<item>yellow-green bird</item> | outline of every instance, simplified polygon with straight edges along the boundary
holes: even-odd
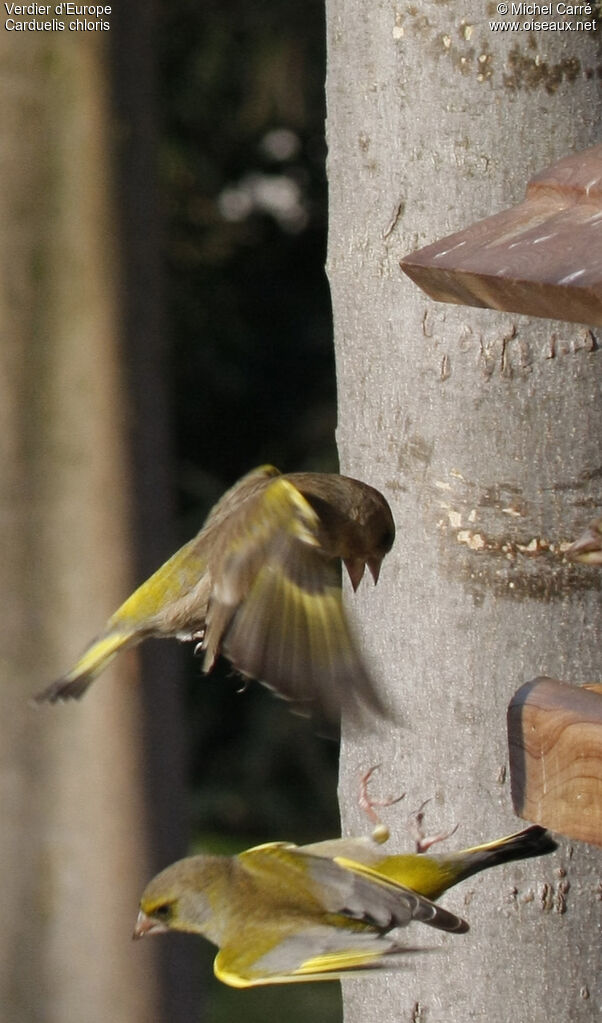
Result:
[[[570,560],[587,564],[598,565],[602,565],[602,517],[592,521],[585,530],[565,552],[565,556]]]
[[[175,930],[200,933],[220,948],[213,967],[219,980],[236,987],[325,979],[373,968],[391,968],[399,956],[419,949],[402,945],[387,933],[415,920],[446,931],[463,932],[468,929],[464,921],[415,892],[358,864],[357,869],[286,843],[273,843],[252,848],[234,857],[201,855],[178,861],[157,875],[144,891],[133,937]]]
[[[365,704],[382,713],[384,707],[357,651],[342,605],[340,563],[344,562],[354,589],[360,584],[366,565],[377,582],[382,560],[393,544],[395,529],[390,507],[381,493],[363,482],[336,474],[298,473],[284,475],[268,464],[245,475],[215,504],[199,534],[180,549],[125,601],[67,674],[36,695],[37,702],[79,698],[120,651],[151,636],[195,640],[204,653],[203,670],[208,673],[222,652],[242,675],[261,681],[292,701],[299,710],[333,721],[339,719],[342,703]]]
[[[369,970],[388,970],[402,966],[404,953],[421,950],[401,945],[396,930],[416,921],[448,932],[463,933],[469,928],[465,921],[432,902],[453,885],[479,871],[503,862],[545,854],[557,847],[545,829],[535,826],[505,839],[447,855],[400,854],[384,856],[380,844],[371,839],[337,839],[300,847],[284,843],[265,844],[232,857],[200,855],[181,860],[164,869],[149,883],[142,896],[134,937],[174,930],[201,934],[220,948],[213,967],[219,980],[236,987],[336,978]]]

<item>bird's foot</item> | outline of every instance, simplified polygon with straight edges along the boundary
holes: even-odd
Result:
[[[423,824],[425,814],[424,809],[431,800],[427,798],[418,809],[409,816],[408,821],[408,827],[411,835],[415,843],[416,853],[426,853],[432,846],[449,838],[457,831],[458,823],[449,832],[441,832],[431,836],[425,835]]]
[[[372,839],[379,844],[385,843],[388,839],[390,834],[388,828],[380,820],[375,810],[375,807],[387,807],[399,802],[405,797],[405,792],[398,796],[380,800],[375,799],[368,795],[368,784],[373,774],[382,765],[374,765],[361,777],[360,784],[359,805],[365,812],[373,824]]]
[[[199,629],[190,634],[189,639],[195,642],[193,653],[193,656],[198,657],[204,655],[204,647],[205,629]]]

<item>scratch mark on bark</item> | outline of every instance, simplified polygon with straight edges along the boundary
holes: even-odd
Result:
[[[382,233],[383,240],[386,240],[393,232],[403,214],[405,207],[405,200],[400,199],[395,208],[392,217]]]

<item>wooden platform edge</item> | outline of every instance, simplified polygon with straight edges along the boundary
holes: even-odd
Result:
[[[517,690],[508,707],[507,721],[512,803],[518,816],[561,833],[570,838],[602,846],[602,683],[572,684],[542,675],[526,683]]]

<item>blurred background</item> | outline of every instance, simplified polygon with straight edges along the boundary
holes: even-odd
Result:
[[[123,217],[127,225],[144,187],[155,231],[145,230],[139,244],[157,243],[157,259],[147,252],[139,257],[157,280],[151,294],[162,304],[155,312],[167,427],[167,473],[173,497],[174,547],[191,537],[221,493],[249,468],[267,461],[284,470],[336,470],[336,395],[330,302],[325,272],[327,213],[325,162],[325,26],[322,0],[275,0],[196,3],[178,0],[155,8],[142,75],[152,87],[140,96],[141,111],[133,118],[130,105],[141,86],[132,69],[132,54],[139,46],[140,20],[128,21],[110,37],[115,50],[115,106],[125,125],[121,170]],[[240,683],[223,664],[206,679],[189,646],[178,658],[184,676],[186,801],[190,851],[202,848],[229,853],[266,840],[310,841],[339,831],[336,797],[337,745],[315,736],[308,725],[257,684],[240,694]],[[213,950],[198,943],[199,969],[205,979],[202,1018],[213,1023],[239,1018],[264,1020],[267,1013],[299,1022],[316,1010],[324,1021],[340,1016],[338,985],[305,985],[245,993],[226,990],[211,978]],[[140,132],[148,117],[149,161],[133,173],[128,155],[134,119]],[[150,293],[132,265],[129,303],[146,305]],[[139,430],[156,430],[156,406],[141,415]],[[156,655],[145,650],[146,665]]]
[[[324,121],[325,32],[322,2],[267,0],[261,4],[183,2],[163,6],[157,31],[158,189],[163,218],[161,271],[164,280],[169,402],[171,419],[178,544],[195,534],[211,506],[231,483],[254,466],[268,461],[283,469],[336,470],[334,365],[329,294],[324,268],[326,249],[326,195]],[[333,747],[312,740],[306,727],[255,685],[241,696],[236,678],[199,679],[199,666],[187,652],[192,808],[196,831],[217,830],[251,839],[292,828],[311,835],[333,825],[332,778],[322,773],[334,764]],[[316,822],[306,820],[310,784]]]

